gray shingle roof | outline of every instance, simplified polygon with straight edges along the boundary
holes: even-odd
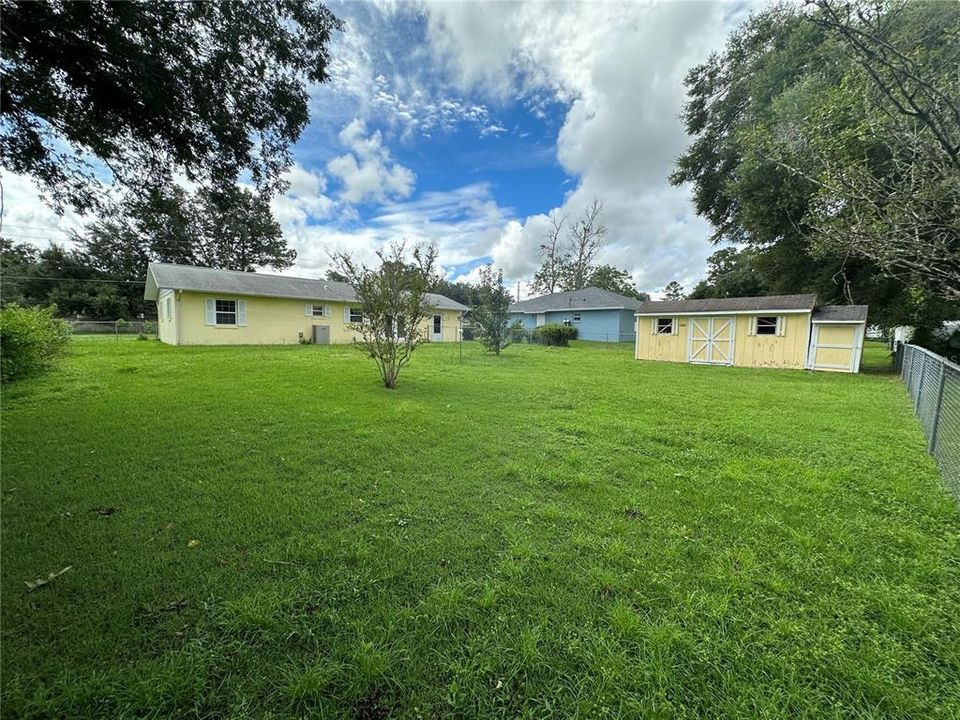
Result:
[[[550,294],[511,304],[508,312],[515,313],[537,313],[568,310],[613,309],[635,309],[641,305],[641,301],[595,287],[589,287],[578,290]]]
[[[787,310],[813,310],[816,302],[816,294],[798,294],[792,295],[728,298],[692,299],[642,302],[637,309],[637,314],[675,314],[709,312],[737,312]]]
[[[868,306],[864,305],[833,305],[819,307],[812,317],[814,321],[828,322],[829,321],[858,321],[865,322],[867,317]]]
[[[162,263],[149,263],[144,298],[156,300],[160,289],[166,289],[309,300],[322,300],[334,302],[356,302],[355,290],[347,283],[326,280],[283,276]],[[467,307],[447,297],[437,294],[428,294],[428,301],[430,305],[439,309],[466,311]]]

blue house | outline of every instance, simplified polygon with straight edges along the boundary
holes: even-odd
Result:
[[[515,303],[509,306],[510,323],[519,320],[527,330],[546,324],[567,324],[577,328],[579,339],[604,342],[631,342],[635,340],[635,313],[641,305],[641,301],[595,287],[589,287],[578,290],[556,293]]]

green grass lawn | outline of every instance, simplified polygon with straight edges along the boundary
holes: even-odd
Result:
[[[629,346],[511,347],[498,359],[467,343],[461,366],[456,345],[431,345],[420,349],[393,392],[380,387],[372,364],[350,347],[174,348],[154,342],[77,338],[69,357],[48,376],[5,388],[2,419],[2,703],[4,717],[724,717],[960,717],[960,512],[943,488],[902,384],[890,373],[848,375],[636,362]],[[864,360],[876,369],[887,361],[881,347],[872,345]],[[24,583],[70,568],[30,593]]]

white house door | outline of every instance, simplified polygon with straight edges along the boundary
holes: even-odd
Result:
[[[546,317],[544,313],[540,313],[536,315],[536,326],[538,327],[546,324]]]
[[[714,364],[733,365],[734,351],[735,321],[733,317],[691,317],[688,341],[688,361],[692,363]]]
[[[434,314],[432,320],[432,326],[431,341],[442,341],[442,316],[438,314]]]

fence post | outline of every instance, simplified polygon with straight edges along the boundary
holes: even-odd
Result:
[[[932,455],[935,451],[938,437],[939,424],[946,381],[947,368],[945,364],[941,362],[940,380],[935,407],[930,435],[929,451]]]
[[[927,364],[926,357],[921,354],[922,361],[919,379],[917,385],[917,391],[915,399],[915,413],[919,408],[925,375],[925,372]]]

